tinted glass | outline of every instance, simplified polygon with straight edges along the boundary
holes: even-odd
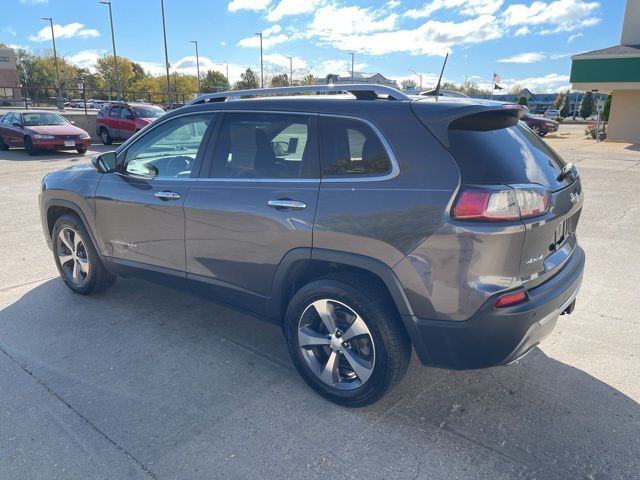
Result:
[[[265,179],[296,178],[310,178],[311,174],[312,150],[311,143],[311,118],[305,115],[229,113],[225,114],[216,143],[211,174],[212,178],[256,178]]]
[[[126,153],[124,165],[125,172],[135,175],[139,175],[156,178],[176,178],[189,177],[198,152],[202,145],[202,141],[212,117],[209,113],[201,115],[193,115],[172,119],[154,129],[147,134],[142,136],[129,147]]]
[[[121,107],[113,107],[110,111],[109,116],[112,117],[120,117]]]
[[[55,125],[66,125],[67,121],[62,117],[55,113],[22,113],[22,119],[24,126]]]
[[[368,125],[360,121],[334,117],[320,117],[320,151],[322,166],[322,173],[324,177],[378,176],[391,172],[391,162],[379,138]]]
[[[2,123],[7,125],[11,125],[12,123],[13,114],[12,113],[8,113],[4,115],[2,119]]]
[[[485,131],[467,130],[449,130],[450,150],[460,167],[464,183],[536,183],[555,190],[565,187],[570,179],[559,182],[556,180],[564,165],[563,160],[534,133],[519,124],[511,127]]]

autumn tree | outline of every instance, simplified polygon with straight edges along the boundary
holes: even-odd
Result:
[[[556,96],[555,100],[554,101],[554,105],[555,109],[560,109],[565,100],[566,94],[565,92],[559,92]]]
[[[300,84],[303,85],[314,85],[315,83],[315,78],[312,73],[309,73],[302,77],[301,81],[300,79]]]
[[[204,76],[202,83],[202,93],[209,93],[229,90],[229,83],[225,75],[218,71],[212,70],[208,70]]]
[[[285,73],[281,74],[277,74],[272,77],[269,84],[270,87],[284,87],[289,86],[289,82],[288,75]]]
[[[258,79],[256,75],[252,69],[248,68],[245,73],[241,74],[241,80],[237,81],[234,85],[234,89],[238,90],[245,89],[254,89],[259,87],[259,83]]]
[[[415,90],[417,87],[417,83],[412,79],[406,79],[401,82],[401,86],[402,90]]]

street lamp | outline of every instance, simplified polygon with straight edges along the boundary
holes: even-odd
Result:
[[[109,11],[112,41],[113,51],[114,68],[115,74],[117,94],[118,101],[122,101],[122,97],[118,66],[117,60],[117,56],[115,42],[114,30],[112,14],[112,8],[111,1],[99,1],[100,4],[108,5]]]
[[[200,79],[199,61],[198,42],[197,40],[196,40],[192,40],[189,42],[195,44],[196,54],[197,72],[197,76],[198,94],[202,93],[201,92]]]
[[[259,36],[260,40],[260,59],[261,79],[261,88],[264,88],[264,84],[263,63],[263,36],[262,32],[258,32],[260,33],[255,33],[255,35]]]
[[[351,60],[351,78],[352,84],[354,81],[354,52],[350,52]]]
[[[289,59],[290,67],[289,85],[292,86],[293,84],[293,76],[292,61],[293,57],[291,56],[286,57]]]
[[[422,81],[422,74],[421,74],[417,72],[412,69],[409,69],[409,71],[413,73],[419,77],[420,86],[420,90],[422,90],[423,86]]]
[[[171,90],[169,69],[170,67],[168,59],[168,54],[166,32],[165,18],[164,7],[164,0],[160,0],[161,2],[162,23],[163,31],[164,42],[165,60],[166,73],[167,85],[167,90],[168,104],[170,109],[172,107],[171,96]]]
[[[57,58],[57,53],[56,49],[54,29],[53,24],[52,17],[42,17],[42,19],[50,23],[52,38],[54,57],[54,61],[56,76],[57,98],[57,105],[60,110],[61,107],[61,87],[59,77],[59,72]]]

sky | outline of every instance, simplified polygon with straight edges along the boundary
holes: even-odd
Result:
[[[259,71],[260,60],[258,32],[262,32],[265,70],[272,73],[289,73],[289,57],[293,57],[294,78],[310,72],[319,77],[334,73],[346,75],[350,68],[350,52],[354,52],[356,72],[380,73],[399,82],[410,77],[418,83],[421,74],[424,89],[435,85],[445,53],[450,54],[444,78],[458,84],[468,79],[488,86],[494,72],[501,76],[503,87],[521,85],[535,92],[549,92],[569,88],[570,55],[619,44],[625,0],[238,0],[164,0],[169,60],[173,71],[196,74],[194,39],[199,42],[201,74],[209,68],[225,72],[228,64],[230,80],[235,81],[248,66]],[[90,68],[100,56],[112,54],[108,7],[95,0],[1,0],[0,42],[38,52],[52,47],[49,25],[40,17],[54,17],[57,52],[77,65]],[[158,74],[164,72],[164,51],[160,0],[112,0],[117,54],[140,63],[149,73]]]

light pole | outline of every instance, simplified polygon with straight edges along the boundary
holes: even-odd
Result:
[[[421,74],[417,72],[412,69],[409,69],[409,71],[410,71],[419,77],[419,81],[420,89],[421,91],[423,87],[422,78],[422,74]]]
[[[255,35],[259,36],[260,40],[260,60],[261,80],[261,88],[264,88],[264,84],[263,65],[263,36],[262,32],[258,32],[260,33],[255,33]]]
[[[289,85],[292,86],[293,84],[293,74],[292,61],[293,57],[291,56],[286,57],[289,59],[290,67]]]
[[[352,84],[354,81],[354,52],[350,52],[351,60],[351,78]]]
[[[197,40],[193,40],[189,42],[195,44],[196,54],[197,72],[197,76],[198,94],[202,93],[201,92],[200,79],[199,61],[198,42]]]
[[[56,76],[57,100],[57,105],[60,110],[61,107],[61,88],[59,76],[59,72],[57,58],[57,53],[56,49],[54,29],[53,24],[52,17],[42,17],[43,20],[50,22],[52,38],[54,57],[54,61]]]
[[[112,8],[111,1],[99,1],[100,4],[108,5],[109,11],[112,41],[113,53],[114,67],[116,83],[117,95],[118,101],[122,101],[122,95],[119,74],[117,60],[117,55],[116,51],[114,30],[112,14]]]
[[[170,77],[169,70],[170,67],[168,59],[168,53],[166,33],[165,17],[164,8],[164,0],[160,0],[161,2],[162,23],[163,31],[164,42],[165,60],[166,73],[167,85],[167,95],[169,108],[172,108],[171,95]]]

